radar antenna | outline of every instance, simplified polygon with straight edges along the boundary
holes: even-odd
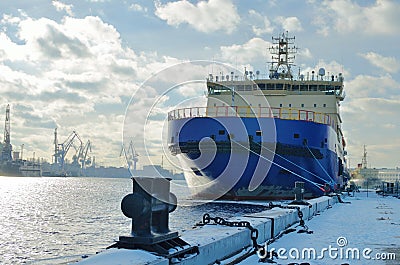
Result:
[[[291,68],[294,64],[295,55],[298,49],[294,44],[295,37],[289,37],[288,32],[280,34],[282,35],[278,37],[272,37],[272,45],[269,49],[271,56],[272,54],[272,59],[269,77],[272,79],[293,79]]]

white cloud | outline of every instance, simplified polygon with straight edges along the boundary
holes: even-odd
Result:
[[[311,52],[308,48],[300,48],[298,52],[298,56],[301,58],[305,58],[309,59],[314,57],[313,56]]]
[[[395,73],[399,71],[400,67],[400,63],[393,57],[385,57],[377,53],[373,52],[369,52],[364,54],[359,55],[367,60],[373,65],[384,70],[385,71],[389,73]]]
[[[10,16],[12,15],[3,14],[3,17],[1,21],[0,22],[3,24],[18,24],[21,20],[21,18],[20,17]]]
[[[286,31],[293,32],[298,32],[303,31],[303,29],[300,20],[296,17],[277,17],[277,22],[281,24],[283,29]]]
[[[232,33],[236,28],[240,21],[240,17],[234,4],[229,0],[215,0],[199,1],[196,5],[184,0],[174,2],[170,2],[164,5],[159,2],[156,2],[156,9],[155,14],[160,18],[166,21],[169,25],[176,26],[187,23],[198,31],[203,32],[225,31],[228,33]]]
[[[341,111],[346,138],[348,141],[348,150],[353,163],[359,162],[360,158],[355,159],[354,157],[360,157],[362,153],[360,149],[365,143],[368,147],[368,149],[373,166],[382,167],[393,167],[398,165],[392,164],[388,164],[388,160],[394,162],[392,157],[400,147],[400,141],[397,136],[400,129],[400,123],[398,117],[400,110],[400,84],[388,74],[380,76],[359,75],[353,80],[346,81],[345,86],[347,96],[345,100],[342,104]]]
[[[396,99],[370,98],[357,98],[344,102],[341,110],[344,123],[345,132],[345,136],[348,141],[348,150],[351,158],[361,156],[360,147],[366,144],[368,147],[369,154],[373,159],[372,165],[380,167],[393,167],[399,165],[391,164],[387,164],[393,161],[392,157],[400,147],[400,141],[398,137],[394,137],[400,128],[400,124],[398,121],[398,116],[400,112],[400,101]],[[357,160],[352,159],[355,164]]]
[[[68,15],[73,16],[73,12],[72,11],[73,6],[71,3],[70,5],[60,2],[62,1],[53,0],[52,3],[52,4],[56,9],[58,11],[65,11]]]
[[[346,82],[346,89],[349,99],[360,98],[385,98],[389,99],[391,98],[400,96],[400,85],[393,77],[388,74],[380,76],[360,75],[356,76],[353,80]]]
[[[263,34],[267,33],[269,34],[273,32],[274,28],[271,24],[271,23],[267,16],[266,15],[262,15],[254,10],[250,10],[249,13],[250,17],[252,17],[257,21],[255,22],[262,25],[260,26],[252,25],[252,29],[254,33],[256,36],[260,36]]]
[[[178,89],[179,93],[186,97],[190,97],[197,96],[204,94],[206,87],[205,83],[204,82],[202,83],[190,83],[181,85]],[[197,101],[196,104],[198,103]]]
[[[178,61],[171,57],[161,57],[154,53],[137,53],[121,44],[120,35],[116,29],[98,17],[73,18],[65,17],[60,23],[46,18],[34,19],[22,16],[16,18],[3,16],[3,23],[16,26],[16,40],[11,39],[7,32],[0,33],[0,85],[1,89],[0,102],[11,103],[13,124],[12,131],[14,146],[26,143],[26,152],[35,151],[37,157],[45,157],[50,160],[53,130],[56,125],[59,129],[59,138],[62,142],[72,130],[76,130],[83,138],[91,140],[96,147],[97,161],[105,160],[109,164],[119,163],[119,153],[122,136],[123,115],[127,101],[142,81],[153,73]],[[135,115],[145,118],[147,113],[140,113],[141,109],[145,109],[152,105],[156,91],[144,90],[140,97],[140,107]],[[137,129],[139,134],[141,123]],[[1,105],[0,113],[3,112]]]
[[[3,60],[11,60],[11,61],[24,59],[27,55],[26,50],[22,46],[15,43],[11,41],[11,39],[4,32],[0,32],[0,59]]]
[[[335,29],[339,32],[363,32],[367,34],[399,34],[400,30],[398,26],[400,23],[400,16],[397,15],[400,13],[400,3],[396,1],[384,0],[377,0],[374,4],[367,6],[362,6],[350,0],[340,0],[334,1],[324,0],[320,11],[326,14],[325,19],[333,21]]]
[[[326,37],[329,35],[330,27],[328,23],[331,21],[327,21],[326,18],[325,14],[318,14],[313,18],[314,19],[310,22],[317,27],[317,33],[321,35]]]
[[[144,7],[139,4],[135,3],[134,3],[130,5],[129,8],[129,9],[139,12],[146,12],[148,11],[147,7]]]
[[[260,38],[252,38],[247,42],[241,45],[236,44],[229,46],[220,46],[222,57],[222,59],[226,60],[231,63],[236,63],[243,64],[250,63],[257,58],[268,58],[266,54],[267,48],[271,46],[271,43],[264,40]]]

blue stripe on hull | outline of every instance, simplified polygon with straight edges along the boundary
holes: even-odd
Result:
[[[229,180],[223,178],[221,185],[230,185],[230,190],[225,193],[225,197],[232,198],[260,199],[279,198],[293,198],[293,189],[295,181],[301,181],[305,182],[306,197],[313,197],[323,195],[322,185],[326,183],[335,184],[343,184],[339,176],[339,161],[336,153],[337,143],[336,134],[330,126],[307,121],[285,120],[266,118],[249,118],[219,117],[217,118],[197,118],[173,120],[169,122],[170,146],[179,146],[178,155],[185,156],[195,163],[188,165],[193,171],[184,173],[187,178],[197,178],[205,176],[216,180],[225,173],[230,175]],[[217,145],[217,152],[211,162],[205,165],[201,161],[198,149],[188,149],[184,152],[185,146],[196,146],[200,140],[206,137],[211,137]],[[245,142],[250,138],[255,145],[268,143],[261,153],[261,156],[239,148],[219,148],[218,146],[230,146],[228,134],[233,135],[232,141]],[[259,179],[259,186],[250,192],[249,185],[253,178]],[[201,191],[198,197],[212,197],[213,189]],[[277,144],[276,155],[269,151],[270,143]],[[214,154],[202,150],[201,156],[208,158]],[[262,130],[262,136],[256,133]]]

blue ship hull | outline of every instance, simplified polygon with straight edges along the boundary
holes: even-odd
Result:
[[[240,117],[198,117],[192,118],[173,119],[169,121],[169,147],[172,154],[177,155],[184,168],[187,181],[193,189],[195,197],[210,199],[224,198],[229,199],[292,199],[294,185],[297,180],[305,183],[305,197],[318,197],[329,191],[343,186],[346,180],[344,176],[340,140],[331,126],[324,124],[307,121],[268,118]]]

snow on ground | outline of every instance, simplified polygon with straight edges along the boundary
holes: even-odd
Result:
[[[314,234],[289,233],[268,246],[269,250],[273,248],[280,253],[280,258],[273,260],[278,264],[284,264],[308,262],[312,265],[339,264],[400,264],[400,199],[392,197],[381,197],[371,191],[367,192],[354,193],[354,197],[346,197],[343,201],[352,203],[339,203],[305,223]],[[239,263],[240,265],[261,264],[256,254]]]

